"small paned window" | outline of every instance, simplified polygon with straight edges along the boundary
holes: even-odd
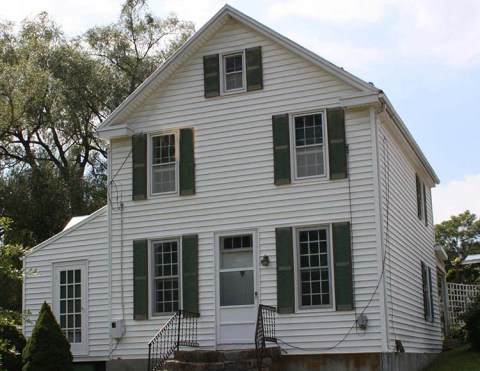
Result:
[[[153,264],[154,298],[154,313],[170,313],[179,310],[179,267],[178,258],[179,254],[178,241],[157,241],[152,243],[153,249]]]
[[[317,229],[297,230],[298,257],[299,281],[300,290],[299,297],[300,307],[306,308],[309,307],[332,306],[332,302],[331,298],[330,263],[328,243],[328,235],[326,227]]]
[[[227,93],[229,91],[242,90],[244,87],[244,61],[243,52],[238,54],[230,55],[223,57],[224,63],[224,89]]]
[[[60,311],[59,315],[60,319],[60,326],[66,337],[71,344],[82,343],[82,277],[80,269],[73,269],[71,270],[64,270],[60,271],[60,293],[59,297],[60,303]]]
[[[294,139],[295,165],[296,177],[301,178],[319,176],[323,176],[326,174],[325,167],[325,157],[324,134],[323,115],[320,113],[294,117]]]
[[[176,147],[175,134],[168,134],[151,137],[152,149],[152,172],[151,174],[152,194],[155,194],[169,192],[174,192],[176,189]]]

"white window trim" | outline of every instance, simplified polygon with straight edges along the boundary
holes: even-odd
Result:
[[[319,224],[321,225],[299,226],[293,228],[294,236],[294,258],[295,302],[295,309],[303,313],[310,312],[330,312],[335,311],[336,304],[335,303],[335,278],[334,271],[333,250],[331,237],[332,235],[332,224]],[[299,252],[300,254],[299,245],[299,231],[313,230],[316,229],[325,229],[327,232],[327,247],[328,251],[329,273],[330,305],[306,306],[301,306],[301,284],[300,269]]]
[[[291,179],[295,182],[301,182],[311,180],[319,180],[317,179],[327,180],[329,172],[329,159],[328,136],[328,124],[326,118],[326,108],[321,110],[309,111],[303,112],[291,113],[289,116],[289,126],[290,148]],[[296,150],[295,145],[295,126],[294,121],[295,117],[305,116],[318,114],[322,114],[323,135],[324,145],[323,143],[324,151],[324,174],[311,176],[301,177],[297,176]]]
[[[168,195],[174,195],[179,194],[179,179],[180,181],[179,172],[179,157],[180,151],[179,144],[180,146],[179,135],[179,130],[168,130],[168,131],[152,133],[148,135],[147,151],[148,165],[147,177],[148,189],[148,194],[153,197]],[[173,133],[175,140],[175,190],[168,192],[161,192],[153,193],[153,178],[152,174],[153,170],[153,148],[152,141],[154,137],[169,135]]]
[[[87,355],[89,347],[88,343],[89,339],[88,332],[89,328],[88,317],[88,261],[83,260],[81,261],[55,262],[52,266],[53,283],[52,288],[52,299],[53,311],[59,324],[60,324],[60,299],[59,290],[60,284],[59,275],[60,271],[69,270],[80,269],[82,277],[81,283],[82,307],[82,311],[81,315],[82,321],[82,342],[70,344],[71,346],[71,351],[73,355]]]
[[[247,89],[246,84],[246,63],[245,50],[239,50],[221,54],[220,55],[220,73],[221,95],[229,95],[233,94],[246,92]],[[242,56],[242,83],[243,87],[241,88],[227,90],[226,88],[225,73],[226,75],[225,66],[225,58],[232,56],[239,55],[240,53]]]
[[[173,241],[177,242],[178,246],[178,256],[177,260],[178,264],[178,289],[179,298],[178,309],[183,309],[183,283],[182,276],[183,278],[182,261],[182,253],[183,249],[182,242],[182,238],[177,236],[167,237],[155,238],[148,240],[148,282],[150,289],[148,294],[149,306],[148,304],[149,312],[149,318],[166,316],[170,317],[176,311],[168,312],[156,312],[155,309],[156,304],[155,299],[154,271],[153,267],[154,265],[154,251],[153,244],[157,242],[166,242]]]

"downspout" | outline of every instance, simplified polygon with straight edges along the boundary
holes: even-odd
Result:
[[[381,110],[377,112],[374,108],[370,108],[370,118],[373,126],[372,131],[372,139],[374,162],[375,163],[374,172],[376,180],[374,184],[376,197],[375,196],[376,206],[377,222],[376,233],[379,244],[378,255],[377,260],[379,269],[378,274],[380,275],[378,279],[381,280],[381,286],[379,292],[379,306],[384,309],[380,311],[380,321],[384,324],[381,328],[381,338],[386,341],[381,341],[381,352],[389,352],[390,334],[388,320],[388,295],[386,281],[385,268],[382,266],[387,262],[384,259],[386,252],[384,236],[385,235],[383,209],[383,201],[382,197],[383,191],[380,162],[381,162],[379,147],[379,123],[378,114],[385,112],[386,108],[385,104],[381,104]]]
[[[107,220],[108,230],[107,235],[108,243],[108,288],[109,286],[108,295],[108,302],[109,324],[109,332],[108,359],[111,360],[112,350],[112,335],[110,330],[112,322],[112,205],[109,197],[107,197]],[[107,178],[108,182],[112,181],[112,173],[110,161],[112,153],[111,146],[109,142],[107,151],[108,155],[109,163],[107,167]],[[112,184],[108,183],[107,192],[108,195],[112,190],[111,185]]]

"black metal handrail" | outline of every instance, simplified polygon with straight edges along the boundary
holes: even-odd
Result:
[[[159,371],[167,359],[172,355],[175,350],[179,350],[180,346],[198,347],[197,336],[197,326],[199,314],[183,310],[177,310],[156,335],[152,338],[148,344],[149,350],[148,367],[148,371]]]
[[[257,361],[257,367],[259,371],[262,369],[263,360],[265,355],[266,349],[266,342],[272,342],[277,343],[277,340],[275,330],[275,319],[276,307],[268,306],[260,304],[258,310],[255,334],[255,342]]]

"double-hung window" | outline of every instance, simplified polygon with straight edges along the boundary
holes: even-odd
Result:
[[[229,92],[240,91],[244,90],[245,82],[245,72],[244,53],[242,52],[240,53],[232,54],[223,56],[223,88],[224,92]]]
[[[327,228],[323,228],[301,229],[297,230],[297,242],[298,276],[299,288],[298,292],[299,300],[299,305],[301,308],[322,307],[328,307],[332,305],[331,273],[328,234]]]
[[[302,178],[322,176],[326,176],[325,140],[324,117],[323,113],[317,113],[313,114],[293,116],[293,142],[295,170],[295,178]]]
[[[176,135],[173,133],[151,136],[151,193],[155,194],[172,192],[176,192],[177,174],[177,170]]]
[[[153,312],[156,314],[176,312],[179,308],[179,244],[178,240],[152,241],[153,265],[153,275],[154,305]]]

